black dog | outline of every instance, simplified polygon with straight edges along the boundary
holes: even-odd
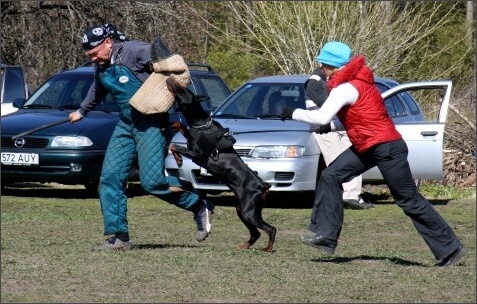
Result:
[[[260,235],[258,228],[266,232],[269,238],[268,245],[262,251],[271,252],[274,244],[277,229],[264,221],[262,217],[262,210],[270,185],[261,180],[242,160],[233,147],[235,139],[229,134],[228,130],[212,119],[202,107],[200,103],[208,97],[194,95],[190,90],[182,88],[169,78],[166,82],[169,90],[174,94],[178,109],[184,116],[189,125],[189,129],[185,128],[182,124],[175,122],[172,127],[178,129],[187,140],[187,148],[171,144],[170,148],[179,167],[182,167],[182,155],[186,156],[227,185],[233,192],[238,200],[236,207],[237,214],[250,233],[250,239],[239,248],[248,249],[259,239]]]

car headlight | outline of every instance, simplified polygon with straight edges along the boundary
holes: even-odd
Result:
[[[80,136],[57,136],[52,140],[51,147],[84,147],[93,145],[93,143],[88,137]]]
[[[250,156],[256,158],[292,158],[303,157],[304,147],[300,146],[296,146],[292,145],[293,146],[258,146],[251,151]]]

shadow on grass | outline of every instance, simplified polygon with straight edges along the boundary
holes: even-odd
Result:
[[[48,183],[44,184],[38,183],[17,183],[2,187],[1,194],[9,196],[26,197],[61,198],[67,199],[70,198],[86,199],[99,198],[96,191],[88,190],[82,186],[60,186]],[[271,192],[268,197],[265,204],[264,208],[297,209],[312,209],[314,201],[314,193],[310,191],[302,193],[286,192]],[[375,205],[388,205],[395,204],[389,193],[381,191],[371,192],[365,190],[361,195],[364,200]],[[225,192],[215,195],[208,195],[207,197],[214,205],[221,206],[235,206],[237,201],[231,192]],[[128,183],[128,199],[137,196],[147,195],[139,183]],[[432,205],[447,205],[451,199],[428,199]]]
[[[264,208],[296,209],[308,209],[312,208],[313,204],[313,197],[312,193],[299,193],[271,192],[268,196],[265,203]],[[208,195],[207,199],[211,201],[214,205],[219,206],[236,206],[237,200],[230,191],[219,195]]]
[[[177,248],[192,248],[203,247],[201,246],[193,245],[173,244],[134,244],[133,250],[134,249],[145,250],[154,249],[158,249]]]
[[[312,259],[313,262],[335,263],[339,264],[344,263],[348,263],[357,260],[361,260],[366,261],[364,260],[372,261],[387,260],[397,265],[406,266],[414,266],[429,267],[429,265],[424,264],[416,262],[409,261],[394,257],[390,258],[391,257],[376,257],[365,255],[362,255],[354,257],[336,257],[328,258]]]
[[[378,193],[364,192],[360,195],[364,200],[370,203],[377,205],[388,205],[395,204],[395,203],[392,197],[389,193]],[[433,205],[446,205],[453,199],[428,199],[429,202]]]
[[[1,195],[21,197],[40,197],[44,198],[79,199],[90,199],[99,198],[97,191],[93,190],[88,190],[82,186],[59,186],[55,184],[29,183],[17,183],[15,184],[10,184],[2,188]],[[128,189],[128,197],[131,198],[135,196],[140,196],[145,194],[141,187],[133,184]]]
[[[265,208],[294,209],[312,209],[314,202],[314,196],[313,192],[301,193],[273,192],[268,195],[265,205]],[[392,197],[386,193],[377,193],[363,192],[361,196],[364,200],[377,206],[382,205],[394,205],[395,203]],[[235,206],[236,200],[233,195],[229,194],[230,195],[221,195],[213,196],[209,195],[207,198],[215,205],[220,206]],[[432,205],[447,205],[451,199],[428,199]]]

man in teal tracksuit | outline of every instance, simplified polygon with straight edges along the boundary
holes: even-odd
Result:
[[[105,242],[94,247],[93,250],[128,250],[133,246],[129,236],[127,216],[127,199],[126,188],[128,176],[134,161],[138,159],[140,182],[145,191],[167,202],[194,213],[194,218],[197,223],[196,239],[201,242],[207,238],[211,227],[210,220],[212,205],[207,201],[201,199],[198,194],[191,186],[174,177],[165,175],[165,160],[171,138],[171,132],[168,127],[168,113],[144,115],[129,105],[129,101],[152,72],[150,66],[151,56],[149,43],[136,40],[128,41],[124,35],[109,24],[89,27],[84,33],[82,44],[85,53],[95,64],[95,79],[84,100],[77,111],[70,113],[70,122],[74,123],[82,118],[100,102],[109,92],[120,108],[120,119],[112,135],[106,152],[99,184],[99,194],[104,223],[104,234],[110,236]],[[115,43],[112,38],[121,41]]]

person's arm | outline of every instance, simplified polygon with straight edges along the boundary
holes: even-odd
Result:
[[[108,93],[101,83],[99,79],[98,72],[95,72],[95,77],[93,82],[84,100],[83,101],[80,105],[80,109],[78,109],[79,113],[83,116],[85,116],[88,112],[92,110],[96,107],[97,103],[104,99]]]
[[[356,88],[349,83],[344,83],[333,89],[321,108],[317,110],[311,110],[295,109],[292,113],[291,118],[299,121],[306,122],[311,124],[324,125],[331,123],[331,130],[342,130],[342,125],[337,119],[333,120],[340,109],[345,106],[353,104],[358,99],[358,92]]]
[[[95,72],[95,78],[93,82],[90,87],[86,96],[80,105],[80,107],[77,111],[70,113],[69,117],[71,123],[81,120],[87,113],[95,108],[98,102],[104,99],[108,92],[106,90],[102,85],[97,77],[97,72]]]

